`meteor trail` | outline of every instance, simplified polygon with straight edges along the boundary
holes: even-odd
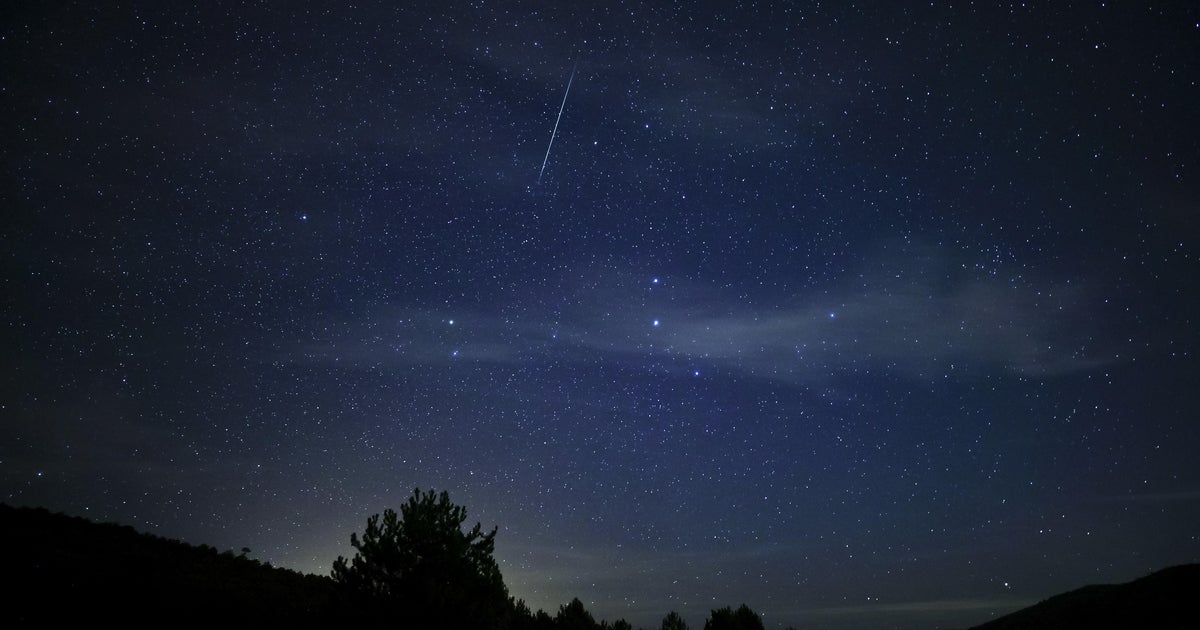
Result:
[[[565,105],[577,68],[577,63],[573,68],[568,83],[564,92],[564,96],[556,120],[543,162],[538,178],[537,183],[540,184],[556,134],[557,130]]]

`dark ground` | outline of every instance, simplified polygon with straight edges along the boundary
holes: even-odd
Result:
[[[341,619],[334,583],[328,578],[270,566],[249,557],[253,552],[220,551],[206,545],[196,546],[139,532],[128,526],[96,523],[40,509],[16,508],[0,504],[0,536],[11,577],[5,623],[9,627],[47,626],[56,623],[112,620],[131,626],[159,625],[164,623],[258,625],[309,627],[336,625]],[[1196,598],[1200,593],[1200,564],[1174,566],[1125,584],[1088,586],[1049,598],[1038,604],[974,628],[978,630],[1061,630],[1109,628],[1146,628],[1179,629],[1200,627]]]

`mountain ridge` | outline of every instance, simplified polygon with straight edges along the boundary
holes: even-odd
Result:
[[[969,629],[974,630],[1090,630],[1108,628],[1131,628],[1188,629],[1200,627],[1200,608],[1191,602],[1200,592],[1200,564],[1184,564],[1168,567],[1126,583],[1089,585],[1052,596],[1033,605]]]

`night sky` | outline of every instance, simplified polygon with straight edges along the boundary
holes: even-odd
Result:
[[[789,3],[207,3],[6,2],[0,22],[0,418],[0,501],[66,512],[223,549],[246,547],[273,564],[325,575],[370,514],[397,507],[417,488],[447,490],[473,522],[499,526],[495,552],[511,593],[551,612],[576,595],[598,616],[652,626],[673,609],[697,627],[712,608],[748,603],[770,626],[923,628],[970,625],[1086,583],[1126,581],[1171,564],[1200,561],[1200,290],[1200,68],[1200,10],[1194,2],[937,2]]]

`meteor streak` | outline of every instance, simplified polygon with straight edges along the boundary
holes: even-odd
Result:
[[[565,105],[577,68],[577,63],[573,68],[567,85],[564,94],[552,133],[539,174],[537,181],[539,185],[548,161],[549,154],[556,136],[557,130]]]

